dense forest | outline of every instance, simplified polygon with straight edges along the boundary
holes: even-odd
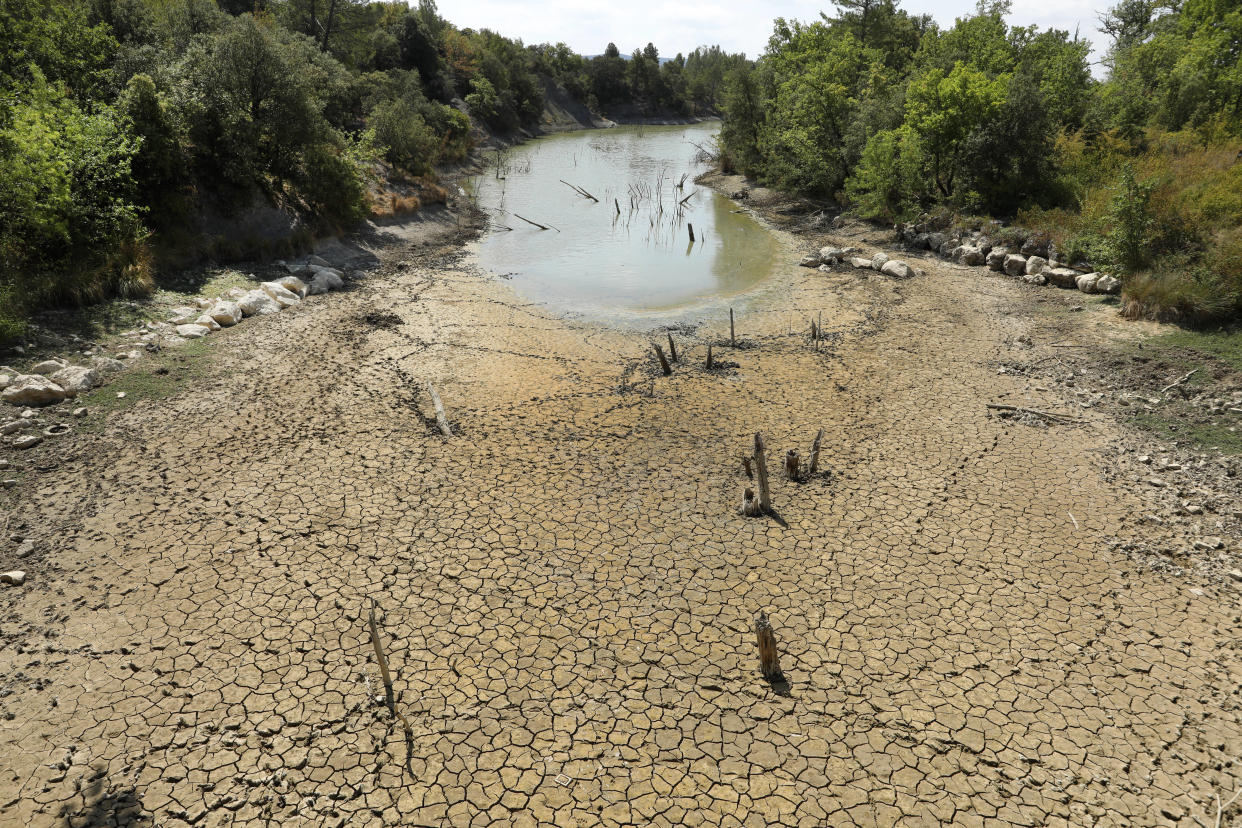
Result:
[[[499,134],[537,125],[550,83],[599,113],[622,107],[629,115],[714,113],[725,75],[746,61],[712,47],[662,62],[653,44],[624,58],[612,43],[598,58],[586,59],[562,44],[528,46],[491,31],[459,29],[440,16],[433,0],[417,3],[314,0],[0,0],[0,343],[19,335],[30,312],[45,307],[150,291],[161,254],[202,245],[204,216],[243,214],[256,203],[270,204],[303,221],[308,232],[348,226],[372,210],[370,187],[378,176],[433,179],[437,167],[464,160],[481,127]]]
[[[1051,234],[1062,259],[1108,269],[1124,279],[1125,312],[1132,316],[1202,322],[1236,318],[1242,310],[1242,9],[1236,0],[1122,0],[1099,20],[1110,41],[1100,81],[1090,71],[1088,43],[1076,33],[1007,25],[1008,0],[981,0],[975,12],[945,29],[900,8],[897,0],[836,0],[836,14],[810,23],[777,21],[766,51],[756,62],[732,70],[723,95],[725,122],[721,140],[724,165],[781,188],[836,201],[871,219],[900,220],[938,211],[968,225],[996,215]]]

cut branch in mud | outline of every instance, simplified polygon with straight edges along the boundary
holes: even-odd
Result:
[[[1080,418],[1060,414],[1004,404],[987,403],[986,408],[1003,412],[1025,414],[1039,417],[1059,422],[1072,423],[1080,423],[1084,421]]]

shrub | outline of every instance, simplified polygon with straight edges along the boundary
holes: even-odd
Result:
[[[402,98],[379,103],[370,114],[369,123],[374,131],[376,143],[383,148],[385,158],[395,166],[403,168],[417,175],[427,174],[437,159],[440,139],[419,114]]]

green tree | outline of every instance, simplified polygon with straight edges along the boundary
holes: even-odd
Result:
[[[967,139],[996,116],[1006,99],[1008,76],[992,79],[982,72],[959,62],[947,73],[934,68],[911,82],[906,97],[906,122],[919,137],[927,157],[932,182],[942,196],[953,196],[962,167],[962,154]]]

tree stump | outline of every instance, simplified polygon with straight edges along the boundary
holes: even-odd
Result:
[[[773,629],[765,612],[760,611],[756,618],[755,628],[759,653],[760,666],[763,676],[770,681],[778,681],[784,678],[780,667],[776,641]]]
[[[656,354],[662,371],[665,376],[671,375],[672,371],[668,361],[661,347],[657,344],[652,344]]]
[[[442,435],[446,438],[452,438],[453,434],[452,430],[448,422],[444,406],[435,388],[428,382],[427,388],[434,407],[437,426]]]
[[[761,510],[753,489],[748,487],[744,491],[741,513],[745,516],[750,517],[761,516]]]
[[[801,465],[799,452],[795,449],[791,449],[787,451],[785,459],[785,469],[788,479],[792,481],[798,481],[801,477]]]
[[[754,473],[752,463],[752,456],[743,456],[743,461],[744,469],[747,475],[748,479],[754,479]]]
[[[822,441],[824,434],[824,429],[820,428],[815,438],[812,446],[808,469],[808,476],[817,474]]]
[[[707,349],[707,355],[705,365],[705,370],[711,371],[714,367],[712,350],[712,346],[709,342]]]
[[[757,474],[757,480],[759,491],[759,500],[760,508],[763,513],[771,513],[771,501],[766,458],[766,448],[761,432],[756,432],[754,440],[754,456]]]

